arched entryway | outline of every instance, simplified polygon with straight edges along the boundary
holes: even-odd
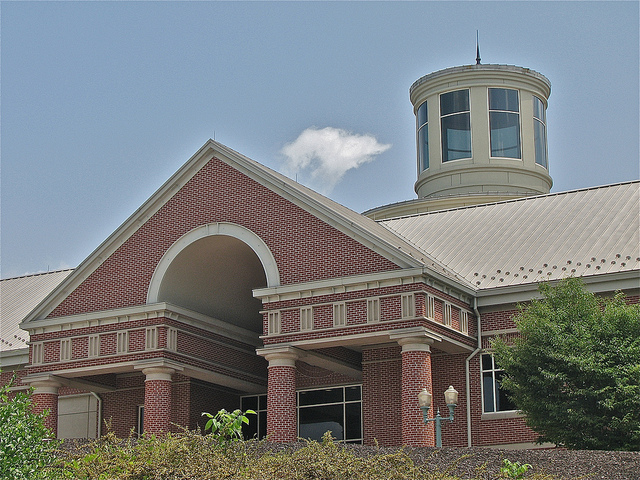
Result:
[[[251,231],[239,225],[228,223],[213,223],[199,227],[186,234],[172,245],[158,264],[149,288],[147,303],[165,302],[189,309],[257,333],[262,333],[261,302],[252,295],[253,288],[279,285],[279,273],[273,256],[264,242]]]

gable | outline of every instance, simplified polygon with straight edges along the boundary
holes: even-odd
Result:
[[[50,311],[49,318],[145,304],[150,283],[156,267],[167,250],[185,234],[204,225],[220,222],[236,224],[249,230],[262,239],[273,255],[279,271],[281,285],[397,269],[400,265],[380,254],[271,189],[215,156],[202,163],[192,176],[147,219],[142,221],[145,213],[142,208],[136,222],[140,225],[109,255],[99,259],[99,265],[91,272]]]

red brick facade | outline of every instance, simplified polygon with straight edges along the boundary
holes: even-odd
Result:
[[[30,334],[30,364],[18,376],[36,388],[34,399],[37,410],[49,409],[48,425],[56,431],[58,395],[92,391],[101,398],[101,416],[93,421],[104,422],[120,437],[138,429],[140,407],[144,407],[143,429],[150,434],[176,430],[175,425],[203,428],[202,412],[239,409],[242,395],[267,395],[266,431],[272,441],[291,442],[298,436],[296,391],[361,384],[362,440],[366,445],[435,445],[433,422],[425,425],[416,396],[424,387],[434,395],[430,418],[440,409],[442,416],[449,414],[442,394],[451,384],[460,393],[454,422],[441,425],[444,446],[521,444],[536,440],[517,413],[483,414],[479,334],[482,348],[488,349],[492,335],[516,335],[513,304],[503,305],[481,314],[482,332],[478,332],[475,304],[468,288],[438,271],[437,275],[418,262],[409,267],[388,251],[388,247],[363,238],[358,226],[314,208],[314,199],[282,192],[251,174],[251,163],[236,169],[223,159],[211,158],[149,215],[143,210],[130,233],[118,239],[110,254],[91,261],[91,268],[75,273],[80,279],[76,287],[65,292],[46,314],[34,321]],[[220,223],[233,224],[257,236],[272,254],[280,285],[256,285],[254,293],[262,302],[261,310],[255,312],[258,324],[262,315],[262,335],[188,309],[189,305],[147,304],[150,287],[163,256],[186,235],[201,227]],[[8,381],[7,372],[3,372],[0,381]]]

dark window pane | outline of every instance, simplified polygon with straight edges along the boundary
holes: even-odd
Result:
[[[258,419],[256,415],[248,415],[249,424],[242,424],[242,431],[244,439],[257,438],[258,432]]]
[[[348,401],[356,401],[361,400],[362,396],[361,395],[361,387],[359,386],[352,386],[350,387],[346,387],[345,390],[345,400]]]
[[[459,112],[465,112],[469,111],[469,90],[460,90],[440,95],[441,116]]]
[[[417,124],[418,128],[428,121],[428,119],[427,102],[425,102],[418,108],[417,113]]]
[[[441,120],[442,126],[442,140],[443,162],[464,158],[471,158],[471,142],[470,119],[469,114],[465,113],[442,118]]]
[[[428,134],[428,125],[424,125],[418,132],[418,145],[419,165],[421,171],[425,170],[429,168],[429,157]]]
[[[534,119],[534,133],[535,155],[535,162],[543,167],[548,168],[547,162],[546,141],[546,127],[539,121]]]
[[[241,399],[241,410],[246,411],[247,409],[258,410],[258,397],[256,396],[252,396],[250,397],[245,397]]]
[[[501,387],[502,381],[503,376],[504,378],[505,373],[501,371],[496,373],[496,387],[498,394],[497,399],[497,411],[504,411],[515,410],[516,408],[512,401],[508,397],[506,391]]]
[[[308,391],[299,392],[299,406],[324,404],[328,403],[343,402],[343,388],[334,388],[332,389],[328,389]]]
[[[489,354],[483,354],[482,357],[482,370],[492,370],[493,368],[493,356]]]
[[[260,395],[258,400],[259,404],[258,406],[259,410],[266,410],[267,408],[267,396],[265,395]]]
[[[265,438],[267,434],[267,412],[260,412],[258,415],[258,421],[259,439]]]
[[[487,372],[483,374],[483,396],[484,412],[487,413],[494,412],[494,390],[493,378],[491,372]]]
[[[533,101],[534,117],[540,120],[545,123],[546,123],[546,113],[543,102],[539,98],[534,96]]]
[[[346,425],[346,439],[349,440],[354,439],[358,439],[362,438],[361,406],[361,403],[349,403],[345,405]]]
[[[506,111],[519,112],[518,95],[518,91],[509,89],[489,88],[489,110],[502,110]]]
[[[496,157],[521,158],[521,153],[519,127],[519,116],[517,113],[497,112],[490,112],[489,116],[491,133],[491,156]]]
[[[332,436],[338,440],[344,440],[343,413],[343,404],[337,405],[330,405],[302,408],[298,409],[299,415],[299,436],[303,438],[309,438],[313,440],[320,440],[325,432],[332,431]]]

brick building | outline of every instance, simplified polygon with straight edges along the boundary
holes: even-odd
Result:
[[[605,296],[621,289],[636,301],[640,293],[638,223],[640,183],[632,182],[552,194],[548,171],[545,112],[550,91],[549,80],[533,70],[503,65],[471,65],[434,72],[416,81],[409,91],[417,121],[418,198],[358,214],[215,141],[210,140],[75,270],[3,280],[3,326],[0,364],[4,383],[16,371],[20,387],[33,386],[36,406],[50,409],[49,426],[61,436],[96,436],[106,419],[119,436],[131,431],[164,432],[180,426],[202,426],[201,412],[250,407],[259,413],[247,432],[287,443],[298,436],[317,438],[327,430],[346,442],[387,445],[433,445],[433,424],[424,426],[416,395],[424,387],[433,393],[434,407],[446,409],[442,393],[452,384],[460,393],[454,422],[443,427],[444,446],[531,446],[535,437],[500,389],[501,372],[488,349],[491,337],[517,333],[512,319],[518,303],[535,298],[539,281],[580,275],[589,289]],[[10,301],[23,308],[6,309]]]

